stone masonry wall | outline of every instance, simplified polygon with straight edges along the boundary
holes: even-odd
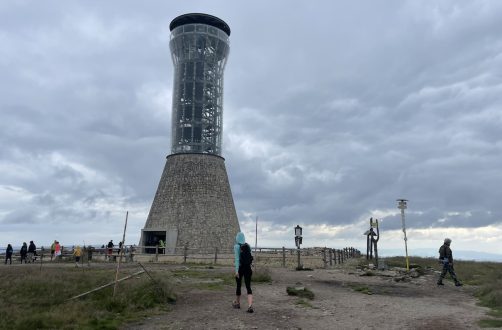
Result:
[[[145,229],[178,229],[177,246],[184,246],[186,242],[190,248],[214,248],[231,249],[234,243],[236,233],[240,230],[223,157],[206,154],[173,154],[168,157],[152,206],[145,225]]]

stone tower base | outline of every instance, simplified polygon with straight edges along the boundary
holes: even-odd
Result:
[[[166,241],[166,252],[188,245],[189,248],[212,249],[216,247],[220,249],[232,249],[236,233],[240,230],[223,157],[207,154],[173,154],[168,156],[165,167],[144,228],[141,234],[140,246],[155,246],[160,239]]]

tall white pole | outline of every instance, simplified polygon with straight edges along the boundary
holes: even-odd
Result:
[[[113,293],[113,297],[115,297],[116,291],[117,290],[118,276],[119,271],[122,257],[124,249],[125,249],[125,237],[128,219],[128,210],[126,213],[125,225],[124,226],[123,237],[121,243],[122,243],[120,248],[119,255],[119,260],[118,260],[116,272],[115,277],[115,283]]]
[[[401,211],[402,226],[402,230],[404,234],[405,249],[406,257],[406,266],[408,272],[409,270],[409,261],[407,245],[406,222],[405,224],[405,215],[404,211],[407,207],[407,200],[403,199],[398,199],[397,201],[399,202],[398,207]]]
[[[258,225],[258,216],[256,216],[255,234],[255,254],[256,256],[257,246],[257,241]]]

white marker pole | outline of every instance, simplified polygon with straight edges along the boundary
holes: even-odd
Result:
[[[402,225],[402,230],[404,234],[405,247],[406,259],[406,266],[408,272],[409,270],[409,261],[407,245],[407,236],[406,232],[405,215],[404,211],[407,207],[407,200],[405,199],[398,199],[397,201],[399,202],[398,207],[401,211]]]

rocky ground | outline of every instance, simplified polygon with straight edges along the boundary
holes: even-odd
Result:
[[[472,294],[473,288],[466,286],[458,288],[448,281],[444,287],[436,286],[437,274],[431,270],[422,275],[405,276],[398,270],[390,270],[370,273],[366,270],[356,270],[353,266],[326,270],[300,271],[278,268],[270,269],[273,281],[271,283],[253,284],[255,314],[246,313],[245,303],[242,309],[233,309],[231,305],[235,288],[229,285],[223,286],[223,290],[195,289],[188,286],[181,290],[177,303],[167,313],[125,326],[124,329],[478,329],[477,321],[486,316],[488,309],[477,306]],[[313,300],[287,295],[286,290],[287,286],[310,289],[316,296]],[[220,272],[233,272],[231,267],[213,270]]]

